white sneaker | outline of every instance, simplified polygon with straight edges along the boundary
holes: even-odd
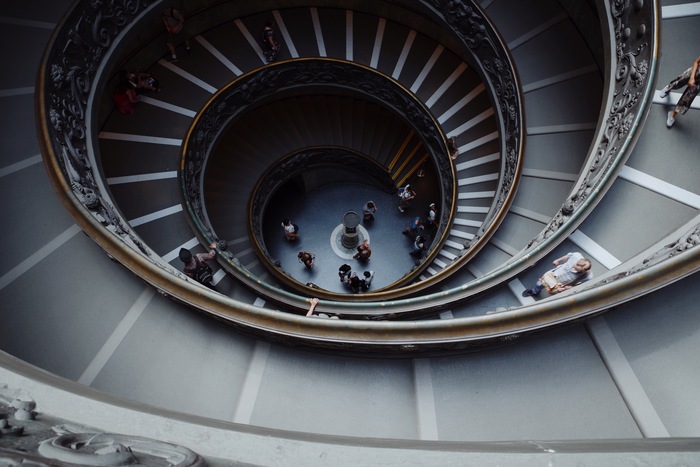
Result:
[[[667,117],[666,126],[669,128],[671,128],[675,122],[675,120],[673,116],[673,111],[669,111]]]
[[[666,98],[668,95],[668,90],[664,88],[664,89],[661,90],[659,96],[661,98]]]

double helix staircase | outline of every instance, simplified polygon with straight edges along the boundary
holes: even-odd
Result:
[[[395,359],[295,348],[262,340],[162,296],[103,253],[64,212],[47,181],[33,133],[32,86],[43,46],[70,2],[56,2],[41,14],[18,5],[2,17],[4,36],[21,38],[22,47],[9,57],[18,70],[2,78],[3,156],[0,171],[6,223],[1,235],[6,246],[0,271],[1,349],[27,363],[84,386],[149,407],[220,422],[233,431],[245,425],[300,434],[423,441],[492,442],[520,440],[638,440],[648,438],[698,438],[700,409],[693,391],[698,379],[697,279],[693,275],[625,304],[609,301],[607,314],[508,346],[475,353]],[[493,104],[470,65],[446,44],[389,18],[337,8],[283,8],[247,15],[195,33],[193,54],[174,63],[159,59],[143,65],[161,79],[162,92],[145,97],[130,117],[110,112],[96,131],[101,169],[116,206],[147,246],[177,269],[179,248],[201,249],[183,208],[178,173],[183,139],[198,111],[222,86],[264,64],[256,38],[268,15],[275,17],[283,47],[279,60],[314,57],[354,61],[387,74],[422,100],[448,137],[457,137],[460,154],[454,164],[458,190],[452,228],[418,281],[437,275],[454,261],[478,231],[497,188],[500,146]],[[591,12],[572,12],[556,2],[483,1],[479,2],[502,36],[517,67],[523,95],[527,138],[517,194],[496,232],[468,264],[429,288],[429,293],[454,290],[508,264],[548,225],[581,177],[606,94],[596,35],[582,28]],[[566,239],[499,286],[446,303],[436,314],[414,320],[417,326],[431,321],[480,318],[535,303],[520,294],[554,258],[575,250],[590,258],[597,276],[639,256],[694,219],[698,210],[697,161],[692,145],[697,123],[692,110],[669,132],[663,125],[666,101],[656,95],[637,145],[603,199]],[[418,151],[395,117],[374,105],[336,96],[303,96],[261,109],[230,138],[237,157],[220,161],[209,181],[212,219],[245,219],[249,192],[269,164],[295,148],[314,145],[343,146],[371,155],[396,167],[417,167]],[[694,58],[690,40],[697,25],[697,11],[662,2],[662,53],[658,82],[668,82]],[[217,231],[240,260],[263,281],[278,285],[257,259],[243,222],[230,222]],[[278,310],[281,306],[218,269],[214,278],[219,292],[254,308]],[[264,464],[265,455],[244,451],[231,458]],[[397,170],[397,182],[409,173]]]
[[[471,66],[435,40],[412,29],[375,16],[334,9],[296,8],[272,11],[286,45],[279,58],[320,57],[354,61],[377,69],[395,80],[422,100],[448,137],[456,137],[460,154],[455,163],[457,192],[451,228],[420,280],[436,275],[460,259],[483,225],[497,192],[501,162],[498,133],[491,99]],[[601,95],[602,79],[594,58],[572,25],[561,27],[568,16],[559,8],[546,9],[545,18],[535,16],[530,20],[558,27],[548,34],[568,34],[571,45],[565,50],[560,47],[541,57],[542,64],[531,58],[523,62],[523,70],[536,75],[547,69],[548,81],[539,80],[525,89],[535,99],[550,99],[571,112],[561,120],[571,119],[577,123],[553,126],[542,116],[542,126],[533,132],[547,149],[525,150],[526,162],[545,165],[556,156],[558,142],[564,141],[571,155],[558,171],[530,170],[524,174],[525,185],[531,173],[537,181],[546,179],[552,194],[545,197],[519,196],[516,207],[504,218],[503,227],[474,261],[454,278],[455,285],[464,283],[507,262],[539,232],[560,205],[563,196],[571,189],[588,151],[599,110],[599,98],[591,99],[589,95]],[[249,194],[255,182],[272,161],[300,145],[323,144],[361,149],[363,140],[346,134],[355,115],[334,106],[330,99],[313,112],[290,104],[270,117],[259,117],[260,127],[250,124],[237,129],[237,139],[227,143],[235,146],[237,156],[226,161],[229,167],[240,161],[233,172],[227,168],[208,170],[208,183],[222,188],[226,195],[210,194],[218,202],[210,209],[220,217],[232,219],[229,226],[242,226]],[[173,71],[177,76],[174,85],[178,96],[192,96],[192,102],[184,108],[200,108],[206,90],[213,94],[222,83],[263,65],[265,59],[255,38],[267,12],[225,23],[196,37],[195,56],[175,63],[160,60],[150,70],[167,83]],[[148,122],[159,120],[172,129],[180,128],[182,113],[172,112],[173,124],[168,124],[162,108],[180,104],[164,93],[146,98],[144,107],[127,123],[114,112],[100,131],[102,157],[120,158],[123,150],[137,155],[155,144],[170,145],[174,157],[180,140],[166,136],[143,134]],[[382,138],[383,147],[375,149],[395,177],[397,185],[410,180],[424,158],[420,145],[405,139],[398,150]],[[363,40],[341,47],[327,46],[322,30],[333,31],[347,24],[351,39],[354,31],[376,31],[375,41]],[[233,256],[258,264],[244,228],[234,233],[226,227],[216,233],[234,244]],[[194,245],[190,236],[155,252],[177,267],[176,249]],[[125,184],[114,191],[116,204],[121,205],[120,196],[127,196],[126,205],[147,205],[131,198],[140,194]],[[149,209],[171,217],[186,214],[174,203]],[[147,197],[152,197],[142,169],[133,168]],[[559,81],[572,81],[583,90],[573,94]],[[155,173],[172,175],[172,160]],[[109,149],[116,139],[126,143],[118,153]],[[509,14],[523,24],[517,9],[504,14],[504,22]],[[142,212],[131,215],[127,209],[126,218],[141,220]],[[136,227],[137,232],[147,240],[154,237],[141,234],[139,229],[150,230],[150,226]],[[375,138],[387,131],[375,124]],[[375,122],[376,114],[369,119],[359,116],[359,122]],[[235,54],[225,55],[236,42]],[[280,122],[283,117],[293,121],[293,125]],[[570,55],[578,57],[575,61],[565,59]],[[106,169],[107,180],[115,180]],[[106,160],[105,167],[116,165]],[[537,118],[526,116],[529,123]],[[130,178],[117,178],[120,183]],[[519,304],[512,300],[508,306]]]

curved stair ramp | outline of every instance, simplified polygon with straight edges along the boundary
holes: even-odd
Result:
[[[443,119],[450,119],[450,124],[454,125],[460,122],[460,118],[469,120],[460,126],[459,132],[465,132],[467,128],[472,128],[479,125],[482,121],[492,115],[492,111],[488,109],[488,101],[483,90],[483,85],[477,85],[471,84],[475,81],[473,72],[468,72],[467,67],[464,63],[461,63],[453,57],[449,57],[448,63],[450,67],[455,69],[447,83],[443,83],[441,87],[436,89],[432,89],[428,86],[422,86],[431,92],[431,97],[426,99],[430,102],[438,102],[436,110],[441,111],[446,108],[444,101],[449,102],[450,93],[460,92],[465,85],[470,89],[475,87],[478,88],[470,92],[468,96],[450,108],[445,110],[442,116]],[[483,216],[487,211],[486,206],[473,207],[473,196],[482,196],[486,193],[495,193],[495,190],[481,190],[475,195],[462,193],[459,199],[466,199],[469,206],[458,206],[459,211],[466,211],[471,218],[469,222],[474,225],[478,224],[479,220],[474,220],[474,217],[478,218]],[[493,186],[497,177],[497,173],[493,172],[484,176],[479,175],[472,177],[468,180],[460,184],[461,187],[473,188],[476,179],[481,179],[481,184],[479,188],[489,185]],[[205,85],[208,82],[217,82],[217,77],[202,79],[194,77],[190,71],[186,70],[180,70],[179,75],[190,78],[197,88],[206,89],[211,91],[213,87]],[[458,228],[453,230],[456,235],[455,240],[449,239],[446,244],[459,249],[464,249],[463,245],[458,243],[458,241],[463,241],[471,236],[464,233]],[[419,88],[419,81],[424,81],[429,72],[435,65],[434,61],[424,65],[422,72],[422,76],[415,77],[409,76],[410,80],[415,78],[413,89]],[[433,45],[436,51],[435,57],[447,57],[450,55],[445,52],[443,47]],[[208,48],[213,49],[216,39],[216,33],[212,33],[213,38],[211,41],[204,39],[200,40],[201,44],[206,44]],[[110,131],[106,131],[100,134],[108,138],[118,138],[122,136]],[[246,247],[244,242],[238,246],[238,251],[248,254],[253,250]],[[484,159],[493,162],[493,155],[487,158],[482,158],[474,164],[482,167],[485,163]],[[179,65],[168,64],[161,61],[159,64],[167,66],[168,69],[177,70]],[[157,212],[164,215],[178,209],[174,206],[171,210],[165,209],[160,210]],[[492,141],[496,133],[487,128],[489,134],[486,139]],[[480,105],[487,105],[486,110],[482,110],[474,104],[480,101]],[[399,76],[402,74],[398,68],[392,71],[395,76]],[[411,170],[416,171],[417,164],[409,164],[408,167],[412,167]],[[416,36],[415,31],[409,31],[408,35],[412,37]],[[174,249],[169,251],[168,257],[173,258]],[[128,136],[123,139],[139,140],[138,136],[130,138]],[[417,47],[417,50],[425,50],[425,44],[421,47]],[[243,28],[242,24],[236,23],[239,30]],[[173,143],[173,140],[162,140],[162,142],[169,142]],[[467,148],[462,148],[462,154],[465,154]],[[276,16],[280,18],[280,13],[275,11]],[[412,49],[404,49],[405,54]],[[229,64],[230,67],[240,71],[237,67],[234,67]],[[399,181],[406,180],[405,175]],[[438,260],[436,264],[445,264]],[[471,106],[465,105],[471,101]],[[148,140],[148,138],[139,138],[142,140]],[[447,254],[454,256],[452,253],[442,253]],[[251,261],[256,261],[251,256]],[[240,237],[236,237],[236,243]],[[479,114],[473,115],[475,111]],[[254,49],[257,46],[251,45]],[[144,145],[149,143],[144,141]],[[403,168],[407,164],[402,164]],[[425,38],[421,41],[426,42]],[[218,53],[214,55],[221,56]],[[434,83],[430,83],[434,87]],[[189,244],[191,247],[191,239]],[[152,101],[147,100],[147,103]]]
[[[496,283],[521,270],[525,266],[527,261],[531,261],[534,252],[541,257],[547,248],[551,248],[554,243],[554,238],[558,237],[563,234],[565,229],[560,230],[554,235],[549,235],[548,232],[557,231],[559,228],[553,229],[549,226],[544,232],[544,236],[549,238],[541,243],[533,250],[527,251],[527,249],[513,261],[507,262],[504,267],[498,267],[493,272],[488,274],[484,280],[480,278],[468,285],[454,288],[446,295],[441,294],[441,300],[434,296],[430,297],[436,299],[432,302],[434,311],[445,307],[449,302],[474,295],[474,293],[484,290],[491,284]],[[382,305],[382,309],[393,309],[388,313],[382,311],[380,314],[388,317],[394,315],[396,309],[419,309],[419,302],[414,300],[403,301],[399,300]],[[592,177],[588,176],[584,178],[587,185],[591,183],[608,183],[612,172],[608,170],[601,170]],[[569,216],[569,204],[566,204],[562,210],[563,215],[556,219],[551,225],[558,225],[562,218]],[[219,311],[225,311],[222,305],[225,302],[217,298],[213,300],[211,305]],[[574,217],[581,217],[587,209],[578,209],[578,206],[574,206]],[[581,200],[588,197],[586,193],[582,194],[579,193],[572,195],[572,199]],[[597,170],[595,164],[599,163],[597,159],[593,160],[589,159],[589,168]],[[606,157],[614,156],[617,150],[612,148]],[[624,89],[629,83],[623,83],[619,86]],[[342,307],[345,305],[339,304],[332,304],[333,307]],[[417,76],[425,75],[425,72],[420,72]],[[249,312],[244,305],[241,309]],[[611,142],[607,140],[601,144],[607,144]],[[574,222],[568,222],[567,225],[572,226]],[[204,87],[201,83],[197,83],[200,87]],[[587,200],[583,204],[590,205]],[[516,175],[511,172],[510,176]],[[422,312],[430,311],[423,309]],[[490,230],[488,233],[493,234]],[[434,53],[433,57],[437,57]]]
[[[597,278],[616,264],[668,255],[672,260],[658,263],[670,275],[652,286],[656,290],[630,303],[620,303],[600,317],[508,346],[477,353],[399,359],[355,358],[346,354],[311,352],[253,338],[159,295],[124,267],[107,259],[55,200],[36,154],[31,87],[45,42],[70,2],[56,1],[39,10],[25,4],[7,5],[0,32],[19,44],[7,56],[16,71],[2,75],[0,97],[1,115],[13,115],[1,128],[3,149],[0,172],[6,222],[2,235],[4,247],[0,287],[4,306],[0,318],[1,348],[22,360],[2,356],[2,382],[30,389],[40,414],[62,417],[99,429],[159,438],[167,428],[169,441],[182,443],[213,460],[270,465],[270,452],[280,453],[288,464],[356,464],[391,453],[390,462],[429,464],[470,460],[475,450],[495,464],[527,459],[624,465],[632,455],[653,465],[697,464],[697,332],[698,290],[695,276],[667,283],[696,269],[691,262],[682,265],[698,244],[691,224],[697,208],[696,157],[693,134],[694,109],[669,132],[663,124],[671,100],[656,96],[638,143],[605,198],[569,238],[517,279],[526,284],[561,251],[581,250],[594,259]],[[658,7],[663,17],[665,54],[660,59],[658,83],[668,82],[698,54],[692,47],[698,18],[689,4]],[[119,159],[130,160],[129,141],[113,140],[112,177],[135,177],[109,186],[112,192],[152,181],[149,175],[177,171],[177,155],[169,145],[149,144],[134,150],[133,157],[146,161],[168,160],[142,173],[120,172]],[[524,20],[534,11],[549,19],[556,6],[544,1],[521,13],[522,22],[499,23],[495,9],[518,11],[521,1],[481,1],[507,41],[549,26]],[[170,214],[135,227],[143,239],[151,222],[183,229],[173,240],[156,229],[146,243],[162,257],[188,238],[197,243],[182,216]],[[541,136],[529,134],[520,197],[528,183],[547,179],[547,194],[562,177],[534,171],[577,172],[552,165],[570,158],[553,157],[534,167],[530,153]],[[454,308],[456,318],[518,304],[519,288],[512,283],[475,302],[479,306]],[[555,203],[544,209],[544,196],[534,192],[543,213],[560,209]],[[583,131],[565,136],[585,148]],[[649,280],[628,281],[641,294]],[[480,263],[485,272],[500,261],[495,257]],[[463,280],[453,275],[444,282],[446,289]],[[198,37],[192,61],[203,58]],[[467,268],[480,276],[478,256]],[[231,296],[250,293],[232,283]],[[538,54],[538,47],[519,48],[523,55]],[[554,135],[535,155],[561,139]],[[185,109],[186,93],[173,95]],[[119,204],[119,210],[136,212],[138,207]],[[266,307],[264,299],[241,297]],[[166,136],[166,128],[146,135]],[[641,273],[652,277],[660,271],[648,269]],[[222,64],[222,74],[237,75]],[[559,142],[557,156],[569,147]],[[669,248],[654,248],[658,238]],[[511,212],[526,201],[517,199]]]
[[[458,185],[459,192],[456,223],[439,255],[444,258],[436,260],[430,270],[431,275],[449,265],[445,258],[453,260],[465,250],[465,244],[474,238],[474,233],[482,224],[496,191],[499,175],[497,132],[490,102],[484,88],[468,65],[429,39],[413,30],[401,29],[391,25],[399,37],[409,37],[398,58],[393,58],[384,53],[382,62],[375,59],[382,49],[391,47],[381,42],[366,45],[374,47],[370,66],[384,64],[387,69],[383,71],[402,82],[420,97],[424,97],[432,112],[437,113],[444,128],[459,140],[474,139],[469,145],[461,145],[461,159],[475,157],[475,160],[459,164],[460,178]],[[224,43],[222,28],[230,35],[229,24],[215,29],[200,37],[199,42],[239,75],[245,70],[243,58],[235,65],[218,50],[232,41],[229,36]],[[213,76],[198,78],[194,74],[204,72],[192,65],[171,64],[160,60],[159,65],[179,72],[178,78],[189,77],[196,96],[204,89],[212,91],[215,87],[207,83],[220,83],[219,67],[214,67]],[[390,169],[398,168],[397,183],[401,184],[417,171],[425,156],[417,145],[407,139],[407,151],[418,161],[386,161]],[[286,23],[303,24],[298,15],[314,16],[308,11],[284,10],[273,12],[284,32]],[[260,47],[250,39],[254,22],[251,18],[249,27],[242,22],[236,22],[236,30],[245,32],[242,37],[247,38],[241,46],[256,50]],[[119,138],[144,141],[146,145],[150,139],[131,135],[120,135],[109,127],[100,134],[104,138]],[[287,31],[288,42],[301,43],[317,39],[305,37],[292,39]],[[376,17],[364,19],[375,28]],[[354,27],[362,29],[366,26],[355,19]],[[162,139],[163,143],[178,143],[175,139]],[[146,98],[146,103],[153,103],[158,96]],[[382,19],[376,27],[385,27],[387,21]],[[416,69],[421,60],[427,60],[420,70]],[[251,251],[243,244],[238,251]],[[425,50],[434,50],[431,55],[425,56]],[[451,70],[450,76],[445,76],[444,69]],[[250,66],[260,66],[255,59]],[[154,71],[158,76],[161,71],[157,67]],[[162,119],[162,115],[157,114],[152,117]],[[292,44],[290,54],[296,49]],[[263,165],[259,159],[256,163]]]

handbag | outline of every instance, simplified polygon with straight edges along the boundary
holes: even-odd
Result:
[[[540,279],[546,289],[550,294],[554,294],[559,292],[558,286],[559,282],[555,276],[553,270],[549,270]]]
[[[201,262],[195,256],[196,268],[194,273],[194,277],[196,281],[202,284],[206,284],[212,281],[213,277],[213,272],[211,268],[208,264]]]

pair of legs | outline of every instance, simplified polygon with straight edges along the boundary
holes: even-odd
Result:
[[[527,289],[521,294],[524,296],[535,296],[539,295],[544,288],[544,284],[539,280],[538,279],[534,286],[529,289]]]
[[[173,34],[169,34],[167,39],[166,46],[173,60],[177,59],[176,51],[174,43],[177,36]],[[191,53],[191,47],[190,42],[188,37],[184,42],[185,43],[186,51],[188,55]]]
[[[410,205],[413,198],[404,200],[402,199],[398,207],[399,211],[403,213]]]
[[[670,91],[680,89],[687,86],[677,104],[667,115],[667,120],[666,124],[668,128],[671,128],[675,122],[675,119],[678,114],[685,114],[690,107],[693,101],[700,91],[700,84],[696,83],[692,86],[688,85],[692,68],[689,68],[663,88],[660,94],[662,98],[667,96]]]

